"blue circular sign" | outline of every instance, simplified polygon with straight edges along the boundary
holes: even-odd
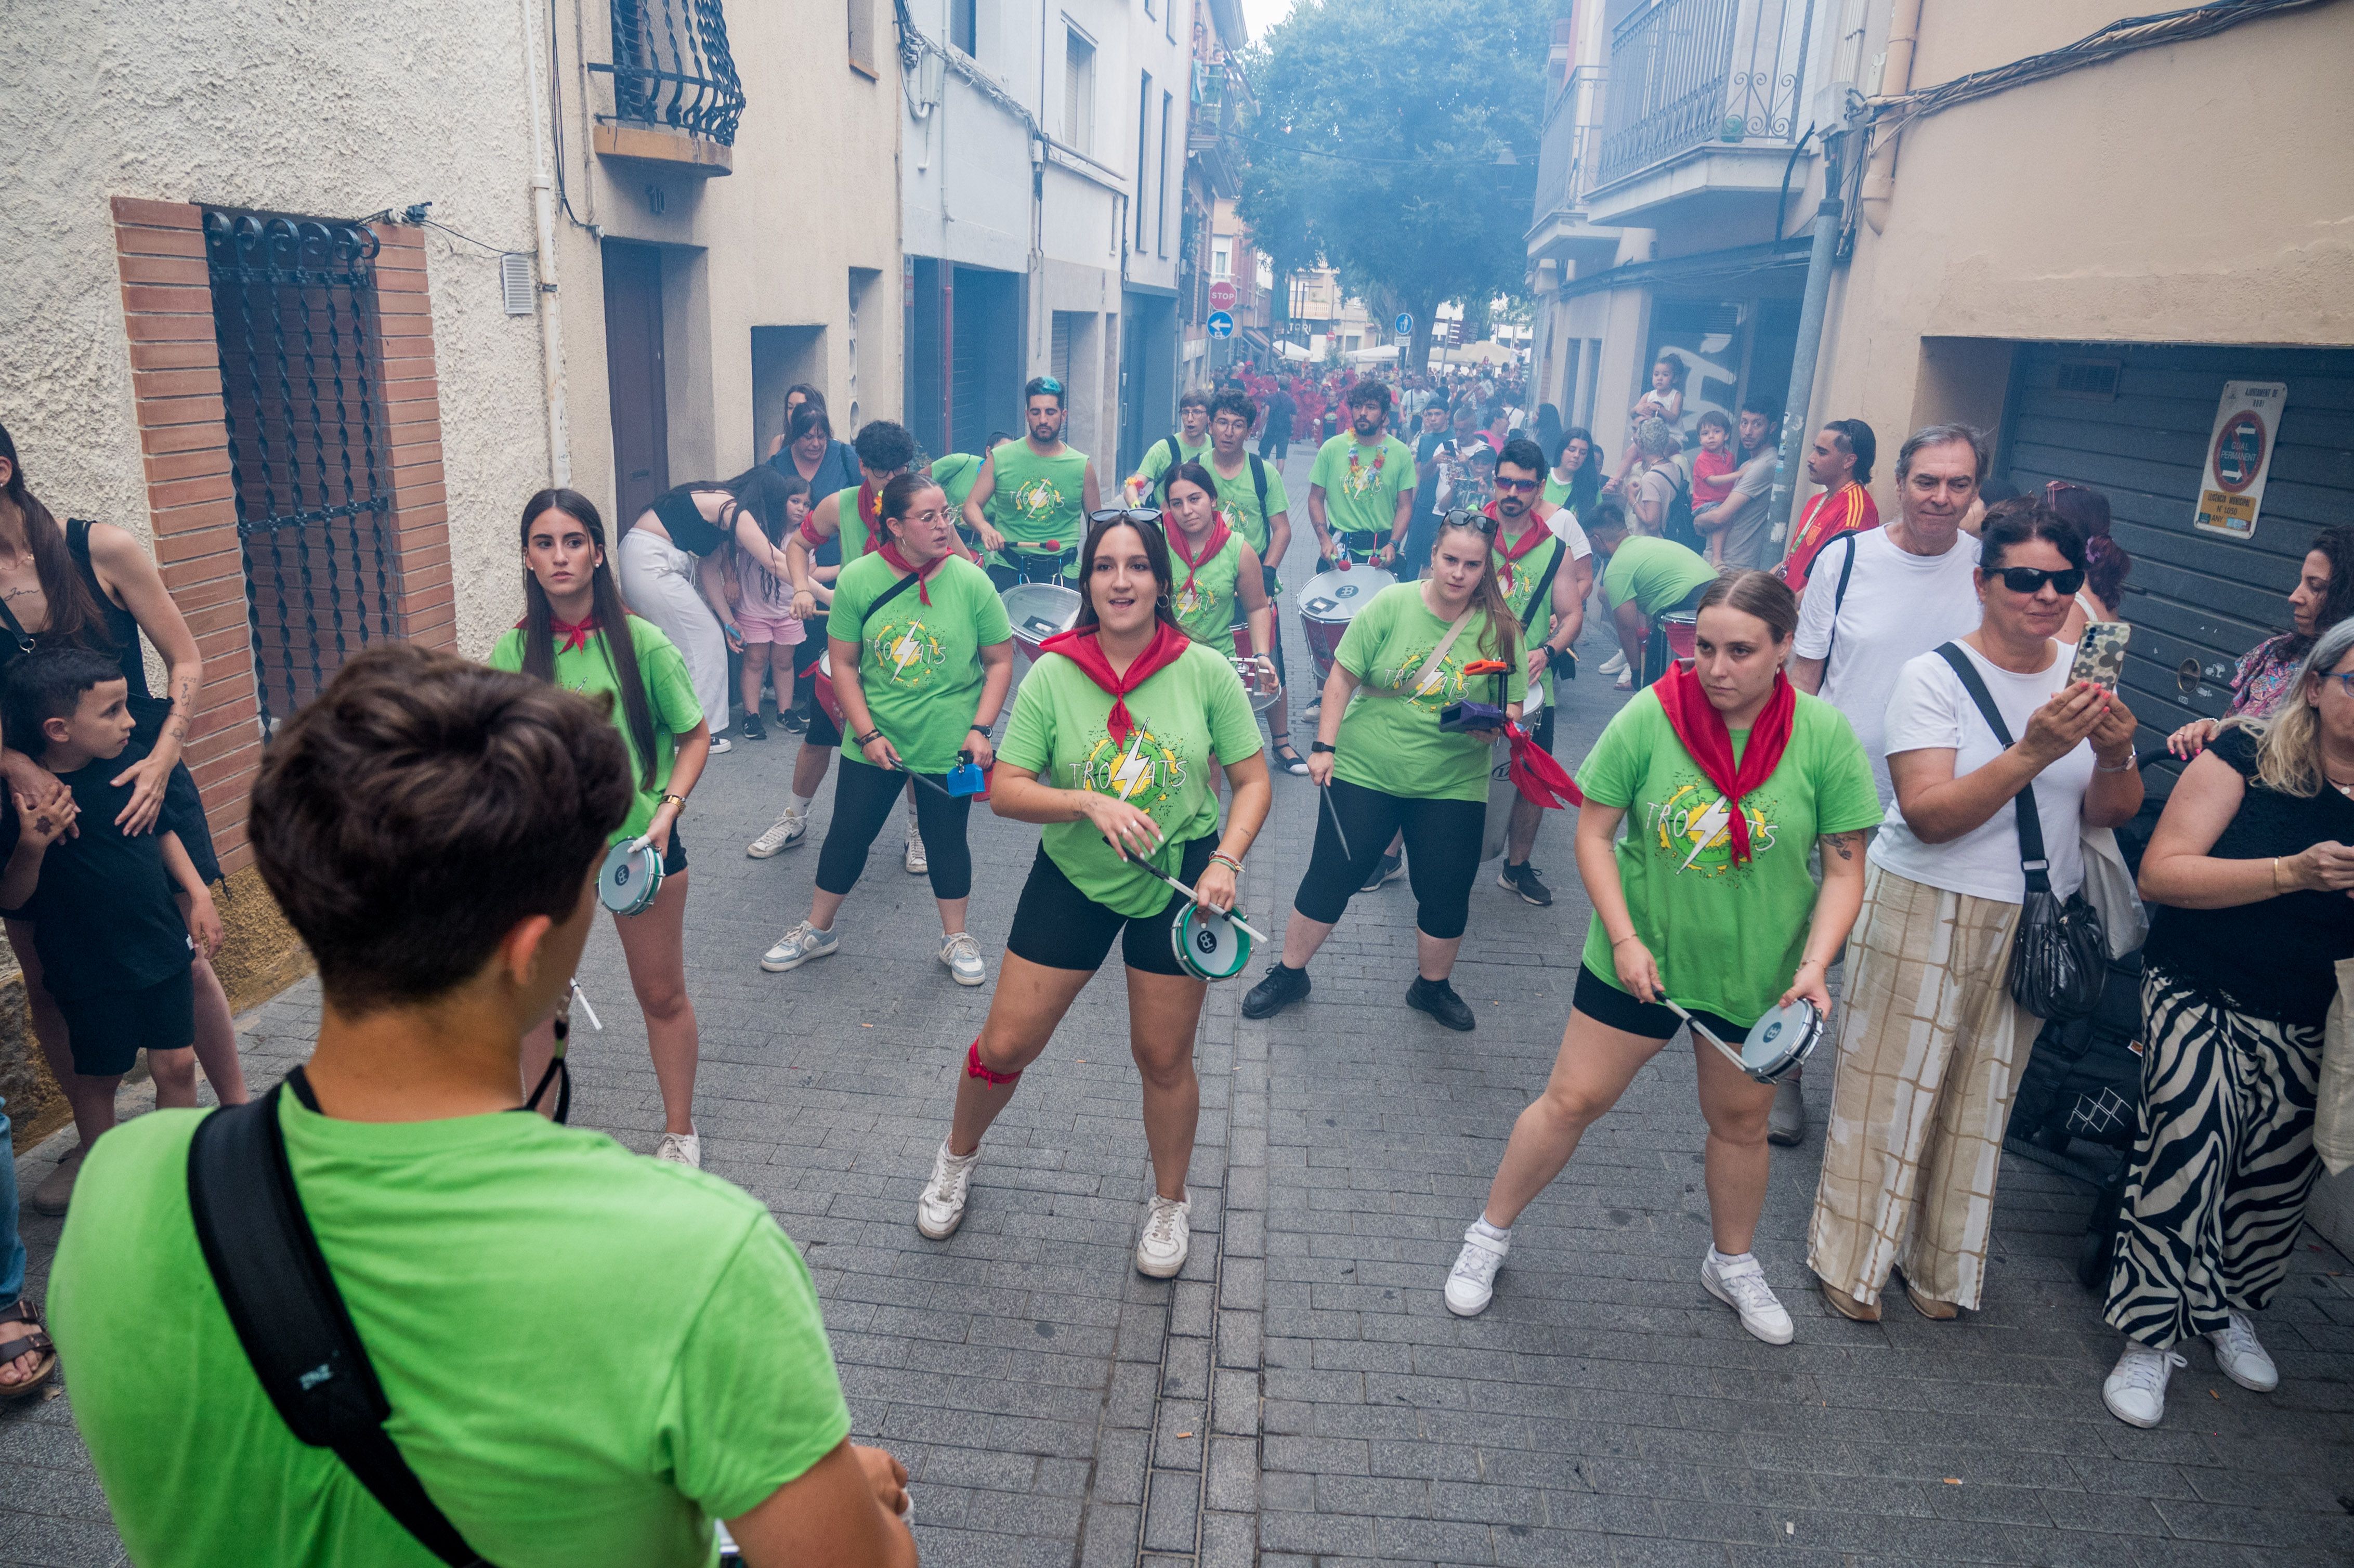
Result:
[[[1213,313],[1206,318],[1206,326],[1211,336],[1220,338],[1231,336],[1235,329],[1235,323],[1231,313],[1222,311]]]
[[[1414,328],[1414,319],[1411,313],[1402,312],[1395,317],[1394,329],[1398,334],[1410,334]]]

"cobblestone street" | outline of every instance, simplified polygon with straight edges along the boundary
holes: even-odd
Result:
[[[779,807],[796,739],[781,734],[714,761],[685,822],[694,858],[688,966],[703,1037],[698,1114],[706,1169],[760,1196],[803,1251],[816,1277],[858,1436],[907,1461],[924,1562],[945,1568],[1408,1563],[1651,1565],[2007,1563],[2167,1568],[2318,1568],[2354,1562],[2354,1266],[2308,1233],[2288,1287],[2259,1325],[2284,1376],[2274,1396],[2242,1391],[2194,1344],[2158,1430],[2122,1425],[2098,1397],[2116,1344],[2073,1275],[2089,1192],[2040,1165],[2006,1160],[1986,1310],[1939,1325],[1896,1306],[1871,1327],[1829,1315],[1803,1261],[1820,1140],[1777,1152],[1758,1253],[1798,1329],[1787,1349],[1753,1341],[1697,1278],[1707,1242],[1691,1054],[1680,1042],[1658,1059],[1522,1222],[1493,1308],[1477,1320],[1450,1317],[1440,1287],[1518,1112],[1543,1082],[1562,1031],[1587,914],[1557,815],[1535,853],[1560,901],[1539,911],[1480,876],[1456,987],[1479,1015],[1477,1033],[1456,1036],[1400,1003],[1414,966],[1413,901],[1404,883],[1358,899],[1313,967],[1314,996],[1264,1024],[1239,1018],[1244,980],[1213,989],[1198,1044],[1203,1095],[1189,1266],[1174,1283],[1142,1279],[1129,1261],[1149,1180],[1117,966],[1097,977],[986,1145],[964,1228],[944,1245],[918,1238],[913,1207],[991,992],[950,983],[927,885],[901,871],[896,826],[886,831],[843,916],[840,956],[780,977],[756,969],[763,947],[805,912],[832,786],[807,846],[762,863],[741,853]],[[63,1396],[0,1411],[0,1563],[103,1565],[123,1561]],[[649,1150],[662,1128],[652,1076],[610,922],[600,922],[580,979],[607,1029],[577,1036],[574,1120]],[[1313,788],[1279,775],[1273,819],[1251,857],[1245,906],[1280,933],[1315,825]],[[976,812],[973,930],[995,966],[1038,831]],[[308,1050],[318,992],[306,982],[245,1019],[249,1075],[265,1087]],[[1556,748],[1573,767],[1621,699],[1593,669],[1610,650],[1590,629]],[[1288,465],[1299,529],[1286,579],[1310,573],[1304,449]],[[27,1211],[37,1296],[60,1226]],[[612,1332],[616,1319],[550,1325],[550,1340]],[[1818,1130],[1831,1085],[1827,1061],[1807,1084]],[[19,1164],[28,1189],[71,1135]],[[1294,690],[1310,679],[1293,620]]]

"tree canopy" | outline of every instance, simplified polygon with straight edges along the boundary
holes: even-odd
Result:
[[[1452,298],[1480,302],[1522,291],[1553,4],[1548,0],[1303,0],[1255,47],[1245,66],[1256,97],[1239,212],[1280,271],[1325,262],[1384,316],[1400,308],[1415,314],[1411,364],[1426,360],[1433,307]],[[1499,166],[1499,154],[1509,147],[1517,163]]]

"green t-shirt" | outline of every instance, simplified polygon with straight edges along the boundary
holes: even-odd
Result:
[[[1328,529],[1333,533],[1377,532],[1385,542],[1394,525],[1399,495],[1416,491],[1416,470],[1412,449],[1394,436],[1385,436],[1377,447],[1360,447],[1353,434],[1345,431],[1322,443],[1314,461],[1310,482],[1323,491]]]
[[[612,719],[629,747],[635,791],[631,811],[608,842],[614,844],[642,834],[659,806],[661,793],[668,788],[676,735],[691,733],[705,717],[682,656],[664,633],[651,621],[632,613],[627,620],[654,731],[653,784],[644,787],[644,759],[630,732],[604,631],[590,634],[580,648],[567,652],[558,644],[554,664],[555,683],[596,700],[610,695]],[[524,631],[518,627],[502,635],[487,661],[493,669],[520,673],[523,667]]]
[[[934,482],[942,488],[952,511],[960,509],[970,493],[984,460],[981,455],[967,453],[951,453],[936,460],[930,467],[929,473]]]
[[[1567,504],[1572,490],[1570,482],[1558,479],[1553,471],[1548,469],[1543,487],[1543,500],[1548,507],[1558,507]]]
[[[1623,540],[1604,571],[1603,586],[1606,598],[1613,607],[1631,600],[1648,619],[1674,609],[1695,590],[1714,581],[1719,573],[1699,554],[1679,543],[1660,537],[1630,535]]]
[[[853,485],[838,492],[837,524],[841,560],[845,564],[866,556],[875,544],[867,520],[858,506],[861,486]]]
[[[998,758],[1054,787],[1119,795],[1151,817],[1167,837],[1151,862],[1169,875],[1178,875],[1184,844],[1216,831],[1218,804],[1210,770],[1256,755],[1263,748],[1257,721],[1230,662],[1198,642],[1125,697],[1135,728],[1126,745],[1114,744],[1107,728],[1113,698],[1068,659],[1054,653],[1038,660],[1023,680]],[[1043,846],[1055,863],[1089,898],[1126,917],[1146,916],[1164,909],[1172,893],[1161,883],[1119,857],[1092,823],[1083,821],[1044,826]]]
[[[475,1549],[504,1568],[703,1568],[716,1558],[711,1520],[738,1517],[805,1472],[847,1435],[849,1419],[806,1266],[760,1202],[717,1177],[632,1155],[604,1135],[514,1112],[401,1124],[334,1120],[304,1108],[291,1092],[280,1097],[287,1154],[309,1223],[390,1402],[390,1435],[432,1499]],[[75,1414],[131,1559],[148,1568],[265,1563],[282,1568],[434,1568],[438,1561],[386,1512],[332,1450],[304,1446],[286,1426],[255,1377],[211,1281],[186,1202],[187,1149],[202,1112],[165,1109],[115,1128],[83,1170],[50,1279],[51,1328],[73,1367]]]
[[[1776,770],[1745,798],[1753,859],[1735,868],[1721,796],[1679,741],[1653,691],[1645,690],[1616,714],[1575,777],[1591,803],[1627,810],[1626,831],[1616,847],[1619,876],[1635,929],[1656,959],[1669,995],[1688,1009],[1705,1010],[1746,1027],[1776,1005],[1797,972],[1818,890],[1808,866],[1810,850],[1820,835],[1858,831],[1878,823],[1882,814],[1871,767],[1851,726],[1834,706],[1798,694],[1790,740]],[[1608,934],[1597,916],[1590,925],[1582,961],[1616,986]],[[1750,731],[1732,735],[1736,760],[1745,749]]]
[[[1040,456],[1023,440],[1002,444],[991,453],[993,488],[984,508],[990,522],[1009,543],[1037,545],[1055,540],[1064,552],[1075,555],[1084,541],[1087,526],[1083,489],[1087,456],[1067,445],[1059,456]],[[1000,552],[991,555],[991,565],[1010,565]]]
[[[1231,532],[1223,547],[1197,568],[1189,568],[1172,548],[1171,567],[1174,581],[1171,605],[1182,629],[1194,640],[1231,659],[1235,652],[1233,626],[1244,540]]]
[[[1550,605],[1554,583],[1545,583],[1546,600],[1531,613],[1531,602],[1549,567],[1558,557],[1554,578],[1574,569],[1568,545],[1552,533],[1542,521],[1532,520],[1529,525],[1542,536],[1516,563],[1505,560],[1500,530],[1491,549],[1492,562],[1504,599],[1522,628],[1522,652],[1550,637],[1552,626]],[[1549,665],[1541,675],[1541,688],[1548,703],[1553,700],[1553,678]]]
[[[917,588],[907,588],[870,616],[875,600],[902,579],[878,553],[846,564],[838,580],[827,624],[829,639],[862,644],[858,678],[875,726],[890,740],[908,769],[939,775],[954,766],[976,715],[984,676],[980,650],[1010,641],[1012,629],[1002,600],[984,571],[961,557],[949,557],[924,584],[931,602],[925,605]]]
[[[1266,565],[1271,538],[1271,517],[1288,512],[1288,495],[1278,465],[1246,456],[1238,471],[1231,477],[1218,471],[1214,460],[1205,463],[1217,485],[1217,506],[1231,528],[1247,539]],[[1252,471],[1253,461],[1259,461],[1267,480],[1266,506],[1261,509]]]
[[[1165,497],[1159,494],[1163,475],[1187,462],[1203,462],[1206,467],[1212,446],[1206,436],[1199,445],[1187,444],[1181,433],[1172,432],[1168,436],[1153,442],[1140,465],[1137,475],[1147,482],[1150,499],[1155,503],[1165,503]],[[1170,452],[1172,444],[1177,450],[1173,460]]]
[[[1437,726],[1441,709],[1462,699],[1514,704],[1525,698],[1525,663],[1516,659],[1502,678],[1500,699],[1497,677],[1473,677],[1468,691],[1463,666],[1504,653],[1490,645],[1484,616],[1477,613],[1440,663],[1409,695],[1373,695],[1371,689],[1402,687],[1413,681],[1450,625],[1426,608],[1419,583],[1404,583],[1384,589],[1349,623],[1334,658],[1363,683],[1343,715],[1336,744],[1334,775],[1363,787],[1399,797],[1485,801],[1490,791],[1490,745],[1465,735],[1442,732]]]

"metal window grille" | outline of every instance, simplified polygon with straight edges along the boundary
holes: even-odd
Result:
[[[373,263],[379,243],[370,231],[350,223],[207,210],[204,224],[236,512],[253,643],[260,721],[265,736],[319,689],[353,652],[373,639],[394,637],[399,593],[398,560],[389,534],[391,471],[380,387]]]
[[[1797,104],[1811,16],[1811,0],[1663,0],[1621,21],[1612,37],[1598,178],[1610,183],[1711,141],[1788,143],[1797,132]]]
[[[616,116],[622,121],[664,124],[731,147],[746,100],[732,58],[720,0],[612,0],[611,19]]]

